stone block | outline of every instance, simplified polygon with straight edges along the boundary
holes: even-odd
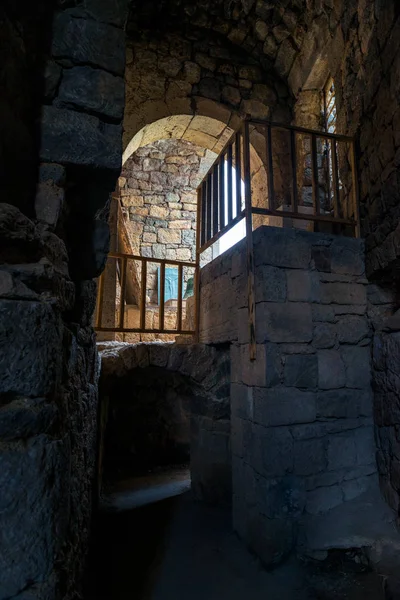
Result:
[[[300,476],[308,476],[320,473],[326,469],[327,463],[325,448],[325,442],[321,439],[312,439],[314,440],[296,441],[294,445],[294,474]]]
[[[169,223],[169,227],[170,229],[189,230],[191,229],[191,221],[181,220],[171,220]]]
[[[333,239],[331,247],[331,269],[333,273],[362,276],[365,272],[364,257],[364,242],[358,239],[339,237]]]
[[[54,567],[54,558],[60,551],[60,546],[66,539],[66,527],[70,518],[68,500],[70,493],[70,483],[69,478],[70,466],[66,456],[67,442],[54,441],[46,435],[40,435],[30,439],[23,445],[2,449],[0,460],[0,528],[2,533],[0,546],[1,598],[17,597],[21,591],[49,578]]]
[[[321,349],[326,349],[331,348],[335,346],[336,340],[336,326],[330,323],[316,323],[318,324],[314,327],[313,344],[316,348]]]
[[[327,450],[328,470],[335,470],[347,468],[351,468],[357,464],[357,447],[354,432],[347,433],[329,436],[327,440]]]
[[[162,206],[158,206],[154,205],[150,207],[150,216],[153,217],[162,219],[166,219],[169,213],[169,209]]]
[[[351,344],[356,344],[370,335],[368,323],[365,317],[354,315],[348,315],[338,318],[336,327],[337,329],[338,340],[340,343]]]
[[[298,270],[290,270],[286,271],[288,295],[288,300],[294,302],[314,302],[318,301],[319,291],[319,277],[315,272]]]
[[[71,105],[90,113],[95,113],[100,116],[104,116],[117,121],[121,121],[123,117],[125,98],[124,82],[123,78],[113,75],[103,70],[90,68],[85,66],[65,70],[62,79],[57,100],[57,105]]]
[[[281,343],[289,343],[310,342],[313,334],[311,306],[307,304],[297,303],[259,303],[256,307],[256,338],[258,343],[262,343],[266,341]]]
[[[339,419],[348,418],[356,418],[361,416],[368,417],[372,416],[372,393],[367,390],[360,390],[340,389],[340,390],[320,392],[317,398],[317,417],[328,419],[335,418]]]
[[[354,431],[354,438],[356,446],[356,453],[357,457],[356,464],[361,466],[370,465],[375,465],[375,460],[376,446],[374,434],[374,429],[373,425],[368,427],[361,427]]]
[[[284,384],[289,387],[313,389],[317,387],[318,381],[318,370],[317,355],[298,355],[294,354],[286,357],[284,369]]]
[[[36,302],[24,301],[1,300],[0,305],[0,315],[3,327],[0,333],[0,353],[2,357],[2,372],[0,376],[0,393],[36,397],[43,396],[51,392],[60,375],[62,357],[59,351],[61,344],[61,326],[50,304]]]
[[[122,28],[125,24],[128,12],[128,7],[129,5],[128,0],[84,0],[83,6],[85,12],[88,16],[104,23],[108,23]]]
[[[345,386],[346,380],[345,367],[340,352],[335,350],[319,350],[318,355],[318,367],[319,385],[320,389],[324,390],[340,388]]]
[[[312,314],[313,322],[322,322],[335,323],[335,313],[332,307],[325,305],[312,305]]]
[[[280,383],[282,366],[280,354],[278,348],[271,344],[256,345],[256,360],[250,362],[249,353],[249,347],[247,344],[231,345],[232,381],[244,384],[250,386],[260,386],[270,387]]]
[[[102,168],[119,171],[121,167],[122,156],[121,154],[122,128],[118,125],[107,124],[103,123],[96,117],[66,109],[59,109],[53,106],[44,106],[42,110],[41,135],[41,142],[40,155],[42,160],[53,160],[66,165],[78,165],[97,168]],[[110,186],[110,192],[113,188],[115,181],[111,181]]]
[[[230,392],[231,396],[231,404],[232,424],[234,424],[234,419],[238,418],[242,419],[253,420],[254,413],[253,404],[253,388],[242,384],[232,383]]]
[[[274,267],[266,265],[261,265],[256,269],[255,276],[255,302],[285,302],[286,298],[286,279],[284,270]]]
[[[395,295],[394,291],[390,288],[384,288],[380,286],[374,284],[370,284],[367,288],[367,295],[368,301],[375,305],[381,305],[390,304],[395,302]]]
[[[235,417],[232,421],[231,426],[231,442],[232,452],[234,456],[242,457],[246,455],[252,443],[252,425],[249,421]]]
[[[55,228],[56,225],[63,206],[65,194],[64,189],[57,186],[50,181],[38,183],[35,200],[35,211],[37,220],[45,224],[51,228]]]
[[[293,463],[294,459],[293,448],[293,439],[287,427],[265,428],[257,424],[253,424],[252,431],[252,443],[247,452],[245,460],[259,473],[268,478],[282,477],[293,471]]]
[[[321,283],[320,287],[321,297],[321,303],[326,304],[354,305],[365,306],[366,304],[366,286],[356,283],[334,282],[331,283]]]
[[[2,406],[0,410],[0,438],[4,441],[28,438],[41,433],[46,433],[53,425],[58,415],[58,410],[56,406],[47,402],[42,398],[36,398],[34,399],[19,397],[11,402]]]
[[[247,511],[246,520],[245,541],[250,549],[261,561],[266,567],[270,567],[279,563],[292,551],[295,541],[293,524],[291,520],[279,518],[275,519],[269,519],[259,513],[255,508],[251,511]]]
[[[254,421],[266,427],[274,427],[279,426],[313,422],[316,418],[316,395],[312,392],[301,391],[295,388],[276,388],[270,389],[255,387],[253,392],[254,398]]]
[[[322,514],[327,512],[339,505],[343,503],[343,494],[341,486],[337,485],[332,485],[328,487],[322,487],[310,492],[307,494],[306,511],[308,513],[314,515]]]
[[[312,260],[317,271],[331,273],[331,251],[330,247],[324,246],[312,246]]]
[[[181,231],[178,230],[160,229],[157,234],[159,243],[166,244],[181,244]]]
[[[76,64],[96,66],[123,77],[125,69],[125,34],[121,29],[89,19],[77,18],[73,17],[67,10],[56,15],[53,26],[53,37],[52,54],[55,58],[68,59]]]
[[[266,264],[278,267],[283,267],[297,269],[308,269],[311,258],[311,245],[307,240],[297,235],[296,230],[271,227],[265,227],[258,230],[254,236],[254,258],[256,267],[263,264]]]
[[[369,346],[365,347],[345,346],[341,348],[341,354],[343,362],[345,366],[346,376],[346,386],[350,388],[369,389],[371,385],[371,350]]]

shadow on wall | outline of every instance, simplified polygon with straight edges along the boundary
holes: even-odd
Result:
[[[106,481],[111,481],[120,476],[140,475],[160,466],[188,463],[190,458],[190,408],[192,400],[200,393],[179,374],[168,372],[158,367],[149,367],[145,369],[135,369],[122,378],[115,379],[103,398],[109,404],[107,425],[105,435],[104,476]]]
[[[188,461],[190,451],[190,462],[192,489],[197,499],[213,504],[229,504],[231,500],[230,401],[230,373],[229,350],[224,347],[219,348],[203,345],[149,343],[135,344],[107,342],[100,345],[101,365],[100,393],[102,430],[100,445],[99,476],[105,467],[103,481],[110,482],[118,477],[137,475],[159,466]]]

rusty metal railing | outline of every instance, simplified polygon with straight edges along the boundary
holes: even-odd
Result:
[[[196,263],[144,257],[114,252],[110,252],[108,256],[108,263],[113,262],[115,271],[114,279],[111,283],[116,295],[112,297],[104,292],[107,279],[107,271],[103,272],[99,279],[97,307],[95,321],[95,330],[101,332],[181,335],[186,334],[195,335],[195,329],[185,328],[184,323],[183,297],[184,293],[184,269],[186,268],[196,273]],[[177,268],[178,283],[177,298],[170,299],[176,303],[176,307],[167,308],[166,293],[166,266]],[[155,304],[150,304],[147,297],[149,265],[159,265],[159,301]],[[127,302],[127,286],[129,265],[135,263],[135,269],[139,274],[140,286],[140,297]],[[128,313],[130,307],[134,306],[138,322],[136,326],[131,324]],[[147,318],[149,311],[156,312],[157,326],[149,326]],[[111,324],[104,324],[106,310],[108,321],[112,320]],[[166,310],[169,314],[169,326],[166,322]],[[170,326],[171,320],[175,321],[175,327]],[[109,306],[105,308],[108,302]]]
[[[253,229],[262,224],[285,226],[301,226],[310,222],[315,231],[330,225],[334,234],[338,228],[350,230],[354,236],[359,237],[358,182],[356,167],[354,138],[293,126],[253,119],[246,119],[238,132],[234,133],[198,187],[198,216],[196,260],[198,266],[201,254],[245,218],[246,228],[250,358],[254,360],[256,353],[253,243]],[[197,288],[197,303],[199,303],[200,293],[198,277]],[[198,305],[197,316],[201,312]]]

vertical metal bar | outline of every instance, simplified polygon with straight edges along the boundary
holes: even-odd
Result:
[[[210,240],[212,236],[212,174],[210,173],[207,178],[207,189],[206,212],[206,243]]]
[[[334,218],[340,218],[340,211],[339,207],[340,203],[339,188],[338,163],[337,150],[337,143],[335,139],[331,139],[332,149],[332,169],[333,187],[334,209]]]
[[[147,275],[147,260],[142,258],[141,265],[141,291],[140,314],[140,326],[141,330],[146,330],[146,309]]]
[[[351,141],[351,167],[352,171],[353,191],[354,219],[356,223],[355,226],[355,237],[360,238],[361,236],[361,225],[360,221],[359,200],[359,191],[358,174],[356,153],[355,140]]]
[[[233,217],[233,168],[232,170],[233,162],[233,147],[231,143],[228,148],[227,155],[227,192],[228,214],[228,225],[232,221]]]
[[[194,339],[195,343],[199,343],[200,337],[200,305],[201,299],[200,301],[201,287],[201,273],[199,261],[199,257],[196,261],[195,274],[195,334]]]
[[[249,124],[246,120],[244,124],[243,149],[245,200],[246,235],[247,247],[247,266],[248,288],[248,313],[249,335],[249,342],[250,360],[256,360],[256,344],[255,321],[255,306],[254,283],[254,267],[253,244],[252,217],[251,179],[250,160],[250,147]]]
[[[219,187],[218,184],[218,166],[216,165],[213,170],[213,175],[212,179],[213,183],[212,204],[213,222],[212,228],[213,236],[217,234],[219,230],[218,225],[218,209],[219,211],[218,192]]]
[[[201,218],[200,220],[201,226],[200,233],[201,231],[200,244],[201,248],[205,244],[206,240],[206,187],[206,182],[203,182],[200,189],[201,201],[200,205],[201,207]]]
[[[235,154],[236,162],[235,166],[236,174],[236,216],[240,215],[242,208],[242,196],[241,183],[242,179],[241,175],[242,171],[241,162],[241,133],[239,130],[236,135],[235,144]]]
[[[318,166],[317,143],[317,137],[314,133],[311,136],[311,151],[312,173],[312,195],[313,201],[314,215],[319,215],[320,213],[319,191],[318,186]]]
[[[120,330],[124,328],[125,305],[126,287],[126,278],[127,262],[127,258],[123,257],[122,261],[121,278],[121,284],[120,303],[119,326]]]
[[[225,225],[225,154],[220,156],[219,165],[219,225],[220,231]]]
[[[268,188],[269,208],[272,212],[276,209],[275,194],[274,179],[273,166],[272,143],[272,135],[271,126],[267,126],[266,144],[267,148],[267,166],[268,184]]]
[[[183,285],[183,266],[179,264],[178,269],[178,288],[177,311],[177,330],[179,333],[182,329],[182,307]]]
[[[97,320],[96,327],[100,328],[102,325],[103,304],[104,298],[104,270],[103,272],[100,276],[99,280],[98,297],[98,303]]]
[[[199,343],[200,327],[200,250],[201,246],[200,233],[200,220],[202,212],[202,199],[200,193],[198,198],[197,215],[196,240],[196,256],[195,279],[195,323],[195,332],[194,339],[195,343]]]
[[[298,199],[297,176],[297,156],[296,139],[296,135],[294,130],[290,130],[290,139],[291,157],[292,179],[292,211],[296,214],[298,211]]]
[[[159,319],[159,329],[162,331],[164,328],[164,323],[165,301],[165,262],[162,262],[160,266],[160,296]]]

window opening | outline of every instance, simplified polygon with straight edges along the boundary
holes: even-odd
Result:
[[[326,131],[330,133],[336,133],[337,115],[336,102],[335,87],[334,82],[332,77],[329,77],[327,82],[324,88],[323,99],[324,102],[323,111]]]
[[[228,250],[246,236],[245,219],[243,219],[222,236],[219,241],[218,254],[219,255]],[[236,200],[237,196],[236,175],[236,169],[232,166],[231,170],[232,182],[232,202],[233,206],[232,213],[234,219],[237,215],[237,208]],[[228,187],[228,165],[226,159],[224,171],[225,177],[225,196],[224,200],[225,218],[225,222],[228,222],[228,195],[227,191]],[[244,182],[241,178],[241,189],[242,211],[244,207],[245,189]]]

